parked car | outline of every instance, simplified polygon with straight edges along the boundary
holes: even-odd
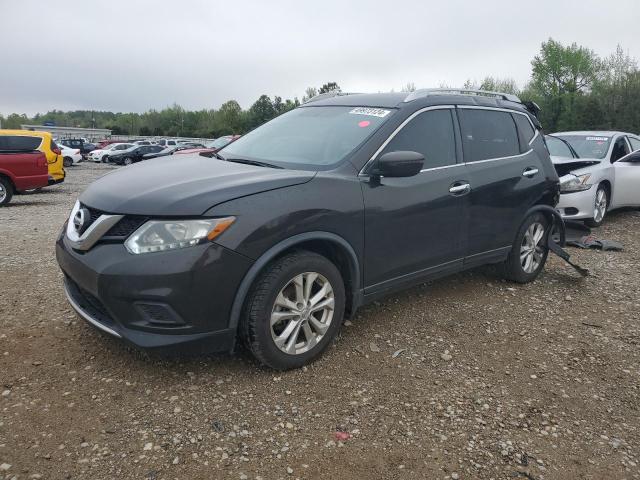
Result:
[[[160,139],[157,141],[158,145],[165,147],[170,146],[176,146],[178,145],[178,141],[174,139]]]
[[[198,155],[184,156],[179,169],[167,168],[167,162],[147,162],[103,176],[87,188],[76,203],[56,247],[58,262],[65,275],[65,288],[70,304],[91,324],[138,347],[161,351],[186,348],[189,352],[231,350],[239,336],[260,362],[276,369],[298,368],[318,357],[336,336],[345,316],[353,316],[359,307],[393,291],[482,264],[496,263],[506,278],[521,283],[532,282],[543,268],[548,254],[547,237],[558,214],[555,209],[560,187],[535,117],[514,95],[440,90],[420,90],[410,93],[344,95],[315,99],[272,120],[225,147],[217,156],[221,161],[206,162]]]
[[[134,144],[130,143],[114,143],[107,146],[103,149],[97,149],[90,152],[87,158],[92,161],[97,162],[101,162],[105,163],[109,161],[109,156],[114,154],[131,148],[135,146]]]
[[[561,187],[560,201],[557,207],[565,219],[583,220],[590,227],[598,227],[603,223],[606,213],[613,209],[630,206],[640,206],[640,163],[635,152],[640,151],[640,137],[631,133],[606,131],[558,132],[546,137],[548,148],[555,167],[560,177]]]
[[[48,184],[52,185],[64,182],[66,173],[64,169],[63,161],[63,157],[60,149],[53,140],[51,133],[42,131],[22,130],[0,130],[0,137],[5,137],[0,140],[6,144],[22,144],[22,142],[27,142],[31,145],[37,145],[34,148],[44,153],[47,160],[49,180]],[[31,137],[33,140],[27,140],[22,137]]]
[[[100,149],[103,150],[107,148],[110,145],[117,143],[127,143],[120,140],[104,140],[102,141],[97,143],[96,145],[96,149]]]
[[[181,147],[175,146],[167,146],[156,152],[148,153],[143,155],[143,160],[147,160],[149,159],[172,155]]]
[[[49,184],[48,164],[45,154],[37,150],[39,138],[35,137],[18,137],[0,136],[0,206],[7,205],[11,200],[14,193],[44,187]],[[18,142],[13,141],[17,138]]]
[[[137,140],[139,141],[134,141],[133,144],[138,145],[142,145],[147,146],[152,145],[152,142],[147,140]]]
[[[217,152],[240,137],[240,135],[229,135],[227,136],[219,137],[219,138],[207,144],[203,147],[199,148],[194,148],[184,149],[178,153],[187,154],[198,153],[204,156],[209,156],[212,154]]]
[[[64,145],[70,148],[75,149],[79,149],[82,155],[86,156],[87,154],[96,149],[95,145],[86,141],[85,139],[81,138],[74,139],[72,138],[67,138],[63,139],[59,139],[57,143],[61,145]]]
[[[156,145],[135,145],[132,147],[114,154],[110,154],[108,160],[111,162],[122,165],[128,165],[143,160],[143,155],[151,153],[156,153],[162,151],[163,147]]]
[[[79,149],[73,149],[68,147],[64,145],[58,145],[58,149],[59,148],[63,157],[63,163],[64,167],[69,167],[77,164],[82,161],[82,155]]]

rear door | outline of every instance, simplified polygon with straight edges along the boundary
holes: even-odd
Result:
[[[469,213],[468,246],[465,266],[478,265],[501,259],[510,249],[518,229],[530,207],[543,196],[546,186],[544,171],[541,160],[531,147],[531,143],[538,134],[527,115],[502,109],[494,108],[460,106],[457,110],[460,123],[463,153],[471,188]]]
[[[25,155],[11,154],[3,156],[2,167],[6,169],[18,178],[36,175],[39,170],[39,157],[36,155]],[[37,151],[41,143],[41,138],[32,136],[12,135],[0,136],[0,153],[7,152],[11,153],[30,152]]]
[[[632,162],[626,160],[627,154],[613,163],[615,174],[615,181],[613,189],[612,207],[636,206],[640,206],[640,162],[636,161]],[[627,137],[628,142],[627,149],[633,152],[640,151],[640,139],[632,136]]]
[[[367,177],[363,178],[362,187],[365,206],[365,260],[364,264],[365,294],[374,294],[412,283],[417,279],[461,268],[465,249],[464,240],[466,192],[450,193],[452,184],[465,180],[464,166],[459,162],[454,111],[452,107],[431,107],[415,113],[391,136],[374,158],[393,151],[414,151],[422,153],[426,158],[422,172],[415,176],[406,178],[381,178],[378,183]]]

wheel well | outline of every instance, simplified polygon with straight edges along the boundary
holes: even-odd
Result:
[[[600,185],[602,185],[606,188],[608,197],[609,204],[611,200],[612,191],[612,187],[610,182],[608,181],[610,180],[604,180],[600,182]]]
[[[5,179],[10,185],[14,191],[16,190],[15,185],[10,177],[4,174],[0,173],[0,178]]]
[[[327,240],[322,240],[309,240],[298,243],[286,249],[278,254],[274,260],[283,256],[296,250],[307,250],[322,255],[328,259],[337,267],[341,274],[344,282],[346,298],[345,307],[345,317],[349,318],[353,312],[352,311],[354,304],[353,300],[354,290],[354,284],[359,283],[354,281],[354,275],[357,270],[349,253],[341,246],[337,243]]]

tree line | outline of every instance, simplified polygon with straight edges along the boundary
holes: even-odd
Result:
[[[521,89],[513,79],[486,77],[482,81],[468,80],[463,85],[454,88],[472,88],[518,94],[522,100],[534,100],[541,108],[539,119],[547,132],[567,130],[620,130],[640,133],[640,72],[636,60],[630,57],[620,46],[609,56],[601,57],[588,48],[574,43],[568,46],[551,39],[542,43],[539,53],[532,60],[531,79]],[[315,95],[341,89],[337,83],[329,82],[318,88],[308,87],[302,98],[284,99],[278,96],[261,95],[246,111],[234,100],[227,101],[217,109],[187,110],[176,104],[161,110],[152,110],[142,113],[119,113],[83,110],[65,112],[56,110],[30,117],[14,113],[0,119],[3,128],[20,128],[20,124],[40,124],[51,122],[58,126],[109,128],[115,134],[213,138],[229,134],[242,134],[275,117],[298,106]],[[414,83],[407,83],[401,91],[415,91]]]

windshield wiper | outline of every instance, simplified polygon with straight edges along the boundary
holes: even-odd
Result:
[[[221,158],[229,162],[238,163],[249,165],[271,168],[279,169],[283,169],[283,167],[265,162],[260,161],[241,158],[235,158],[227,159]]]

